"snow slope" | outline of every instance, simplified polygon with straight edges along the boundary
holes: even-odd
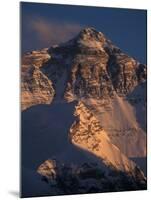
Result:
[[[141,157],[146,156],[146,134],[140,124],[137,120],[135,108],[131,105],[127,99],[120,97],[117,94],[113,99],[109,99],[106,101],[104,100],[102,101],[94,99],[87,99],[83,100],[84,102],[88,107],[101,124],[101,125],[108,135],[113,144],[115,144],[121,151],[122,152],[129,157]]]

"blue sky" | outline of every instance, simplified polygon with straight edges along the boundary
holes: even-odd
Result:
[[[119,47],[126,53],[133,57],[139,61],[146,64],[146,27],[146,11],[144,10],[125,9],[93,7],[79,6],[59,5],[51,4],[29,3],[21,2],[21,34],[22,48],[23,52],[41,48],[48,47],[52,45],[67,41],[76,35],[82,28],[89,27],[93,27],[99,31],[103,32],[111,41]]]

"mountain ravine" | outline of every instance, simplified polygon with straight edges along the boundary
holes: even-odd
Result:
[[[146,183],[145,170],[134,160],[146,158],[146,92],[147,70],[146,66],[123,52],[101,33],[92,28],[85,28],[74,38],[64,43],[40,50],[29,52],[23,55],[21,73],[21,97],[22,119],[22,139],[26,138],[22,150],[22,162],[23,168],[22,173],[30,174],[33,173],[37,181],[31,189],[34,188],[34,195],[38,194],[40,184],[47,185],[41,195],[69,194],[114,191],[133,190],[146,189]],[[25,145],[29,146],[29,152],[30,156],[26,155]],[[31,194],[31,191],[26,192],[27,196]],[[26,187],[22,186],[23,194]]]

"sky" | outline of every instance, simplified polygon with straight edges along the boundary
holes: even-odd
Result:
[[[145,10],[124,9],[114,8],[94,7],[82,6],[60,5],[55,4],[33,3],[22,2],[21,5],[20,21],[21,23],[21,48],[23,53],[29,51],[49,47],[52,45],[67,41],[74,37],[78,34],[80,30],[86,27],[92,27],[101,32],[117,46],[123,50],[124,52],[138,60],[140,62],[146,64],[147,60],[146,59],[147,51],[146,53],[147,43],[147,35],[146,31],[147,27],[146,14],[147,14]]]

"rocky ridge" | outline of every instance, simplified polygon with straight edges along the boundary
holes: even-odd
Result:
[[[78,166],[62,164],[55,160],[51,160],[49,159],[39,166],[38,171],[38,172],[42,177],[42,181],[47,183],[50,188],[51,192],[52,195],[80,194],[91,193],[106,192],[125,191],[145,189],[146,187],[146,181],[142,174],[140,174],[140,170],[136,167],[133,173],[135,174],[127,174],[129,173],[126,174],[121,171],[116,171],[114,167],[109,169],[111,170],[107,173],[104,172],[100,166],[95,163],[83,163],[82,165]]]
[[[34,51],[23,56],[21,72],[21,109],[24,110],[34,105],[41,104],[50,104],[52,100],[55,93],[54,89],[53,88],[51,80],[48,79],[46,75],[45,75],[41,72],[40,67],[46,62],[47,62],[50,57],[47,52],[47,49],[44,49],[40,51]]]

